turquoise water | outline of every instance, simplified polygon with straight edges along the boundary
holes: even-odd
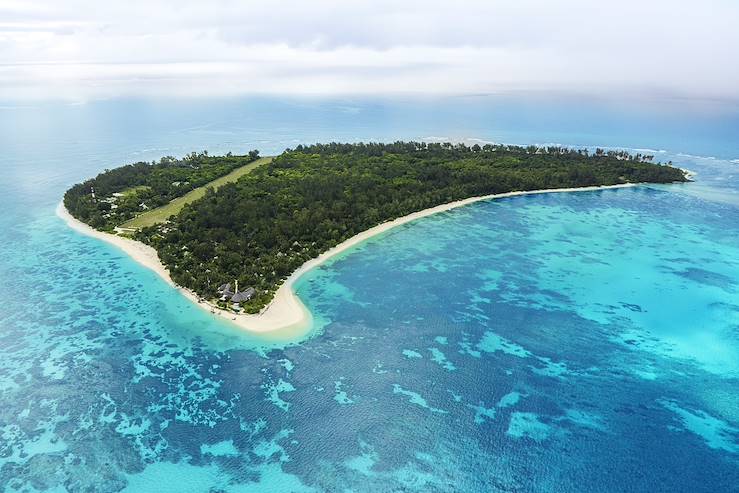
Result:
[[[1,171],[0,260],[0,491],[180,492],[399,491],[690,491],[736,491],[739,480],[739,188],[736,135],[739,119],[727,113],[678,116],[663,109],[628,112],[590,104],[564,115],[562,101],[545,105],[512,101],[435,102],[281,101],[256,100],[185,103],[109,102],[67,107],[54,105],[0,110]],[[111,246],[72,232],[52,213],[64,190],[76,181],[123,162],[206,148],[213,152],[259,148],[266,154],[300,142],[321,141],[436,137],[654,148],[660,158],[698,171],[698,184],[528,196],[476,204],[404,225],[370,241],[301,278],[296,290],[320,322],[310,337],[296,344],[253,337],[213,319]]]

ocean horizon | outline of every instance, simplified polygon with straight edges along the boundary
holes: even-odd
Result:
[[[0,209],[0,280],[0,396],[0,491],[244,492],[337,491],[735,491],[739,482],[739,228],[739,108],[714,102],[686,105],[679,101],[615,101],[570,97],[556,99],[484,95],[442,98],[236,98],[179,100],[129,99],[78,103],[7,103],[0,106]],[[122,164],[206,150],[213,154],[259,149],[264,156],[314,142],[391,142],[399,140],[560,145],[577,148],[627,149],[695,172],[694,183],[515,197],[478,203],[417,220],[376,236],[301,277],[294,289],[316,319],[311,333],[297,341],[268,339],[216,320],[115,247],[73,231],[53,213],[67,187]]]

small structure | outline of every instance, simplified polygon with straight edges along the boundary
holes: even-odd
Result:
[[[230,299],[234,294],[234,293],[231,289],[231,284],[227,283],[220,286],[219,286],[217,290],[219,294],[221,294],[220,300],[222,301],[226,301]]]

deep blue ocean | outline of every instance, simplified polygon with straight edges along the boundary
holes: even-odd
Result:
[[[739,492],[739,108],[716,103],[638,102],[479,96],[466,98],[371,100],[246,99],[171,101],[121,100],[76,104],[0,105],[0,489],[7,492],[606,492]],[[404,139],[631,148],[697,172],[695,184],[529,196],[479,203],[407,224],[367,242],[300,278],[296,291],[316,317],[312,333],[298,342],[254,337],[212,318],[114,247],[71,231],[53,212],[68,187],[109,167],[206,149],[212,154],[258,148],[265,156],[302,143],[334,141],[390,141]]]

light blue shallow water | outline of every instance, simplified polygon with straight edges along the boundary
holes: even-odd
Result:
[[[0,491],[202,492],[371,491],[737,491],[739,469],[739,179],[735,174],[737,117],[725,113],[676,116],[663,109],[629,113],[591,104],[565,114],[566,105],[478,99],[472,102],[232,101],[185,103],[108,102],[74,107],[52,106],[1,109],[0,260]],[[255,338],[218,323],[116,249],[72,232],[52,213],[65,187],[108,166],[203,148],[214,152],[259,147],[264,153],[315,140],[416,139],[433,136],[517,142],[552,142],[656,148],[658,157],[698,171],[698,184],[521,197],[477,204],[405,225],[370,241],[303,277],[296,288],[320,322],[310,338],[294,345]]]

